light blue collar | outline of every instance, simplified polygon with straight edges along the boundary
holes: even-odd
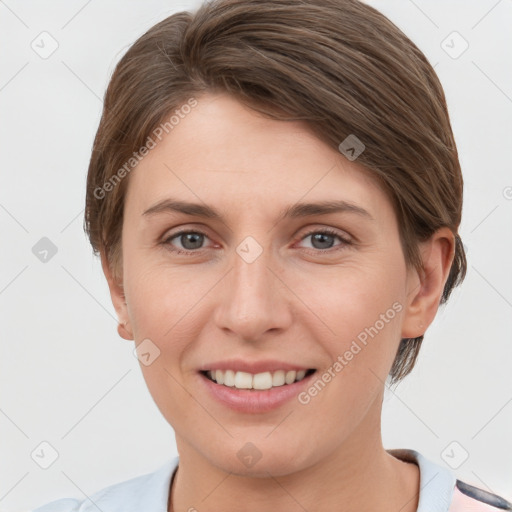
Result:
[[[167,505],[171,480],[178,466],[179,458],[175,457],[161,466],[155,471],[107,487],[97,492],[81,503],[76,500],[64,499],[53,502],[33,511],[38,512],[96,512],[100,509],[105,512],[167,512]],[[451,502],[456,480],[449,470],[430,461],[414,450],[406,449],[392,449],[387,452],[399,459],[419,465],[420,477],[420,492],[417,512],[447,512]]]
[[[450,470],[434,463],[415,450],[407,449],[391,449],[387,452],[403,461],[416,463],[419,467],[420,475],[420,492],[417,512],[447,512],[451,502],[456,482],[456,478]]]

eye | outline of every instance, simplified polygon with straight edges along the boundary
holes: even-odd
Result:
[[[202,249],[203,241],[208,238],[206,234],[198,231],[187,231],[183,230],[170,236],[163,240],[163,245],[168,245],[171,250],[179,254],[188,254],[192,252],[198,252],[198,249]],[[177,248],[172,247],[172,241],[177,239],[182,246]]]
[[[161,243],[166,246],[172,251],[178,254],[190,254],[196,252],[203,248],[204,241],[209,238],[205,233],[198,231],[191,231],[183,230],[166,237]],[[313,252],[328,252],[340,250],[347,246],[353,244],[350,240],[332,229],[325,228],[313,230],[303,236],[301,241],[311,238]],[[338,239],[341,243],[334,245],[335,239]],[[181,246],[175,247],[175,239]]]
[[[325,228],[311,231],[302,237],[301,241],[310,238],[313,249],[320,251],[326,252],[330,249],[333,249],[334,241],[336,238],[342,242],[338,246],[334,246],[334,251],[339,250],[346,246],[351,244],[351,241],[344,237],[334,230]]]

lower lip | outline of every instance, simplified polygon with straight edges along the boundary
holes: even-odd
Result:
[[[199,373],[201,379],[214,398],[223,404],[236,411],[247,413],[261,413],[271,411],[278,408],[290,400],[297,397],[301,390],[309,384],[310,380],[316,373],[315,372],[300,381],[287,385],[280,386],[266,390],[249,390],[221,385],[211,380],[203,374]]]

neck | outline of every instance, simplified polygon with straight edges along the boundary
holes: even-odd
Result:
[[[379,426],[367,429],[375,434],[370,439],[364,425],[357,432],[325,457],[304,469],[277,477],[249,477],[226,472],[215,466],[177,435],[178,450],[180,455],[179,467],[173,480],[169,503],[169,512],[181,512],[198,510],[202,512],[237,512],[242,508],[247,512],[276,509],[285,512],[301,512],[308,510],[318,512],[346,511],[417,512],[419,489],[419,469],[415,464],[403,462],[390,455],[382,446],[379,415]]]

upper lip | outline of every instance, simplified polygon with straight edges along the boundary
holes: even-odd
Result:
[[[252,361],[237,359],[232,359],[230,360],[226,360],[214,362],[206,364],[199,368],[199,371],[220,370],[227,370],[240,371],[255,374],[266,372],[273,372],[279,370],[297,370],[308,370],[312,368],[304,366],[276,360],[270,360]]]

